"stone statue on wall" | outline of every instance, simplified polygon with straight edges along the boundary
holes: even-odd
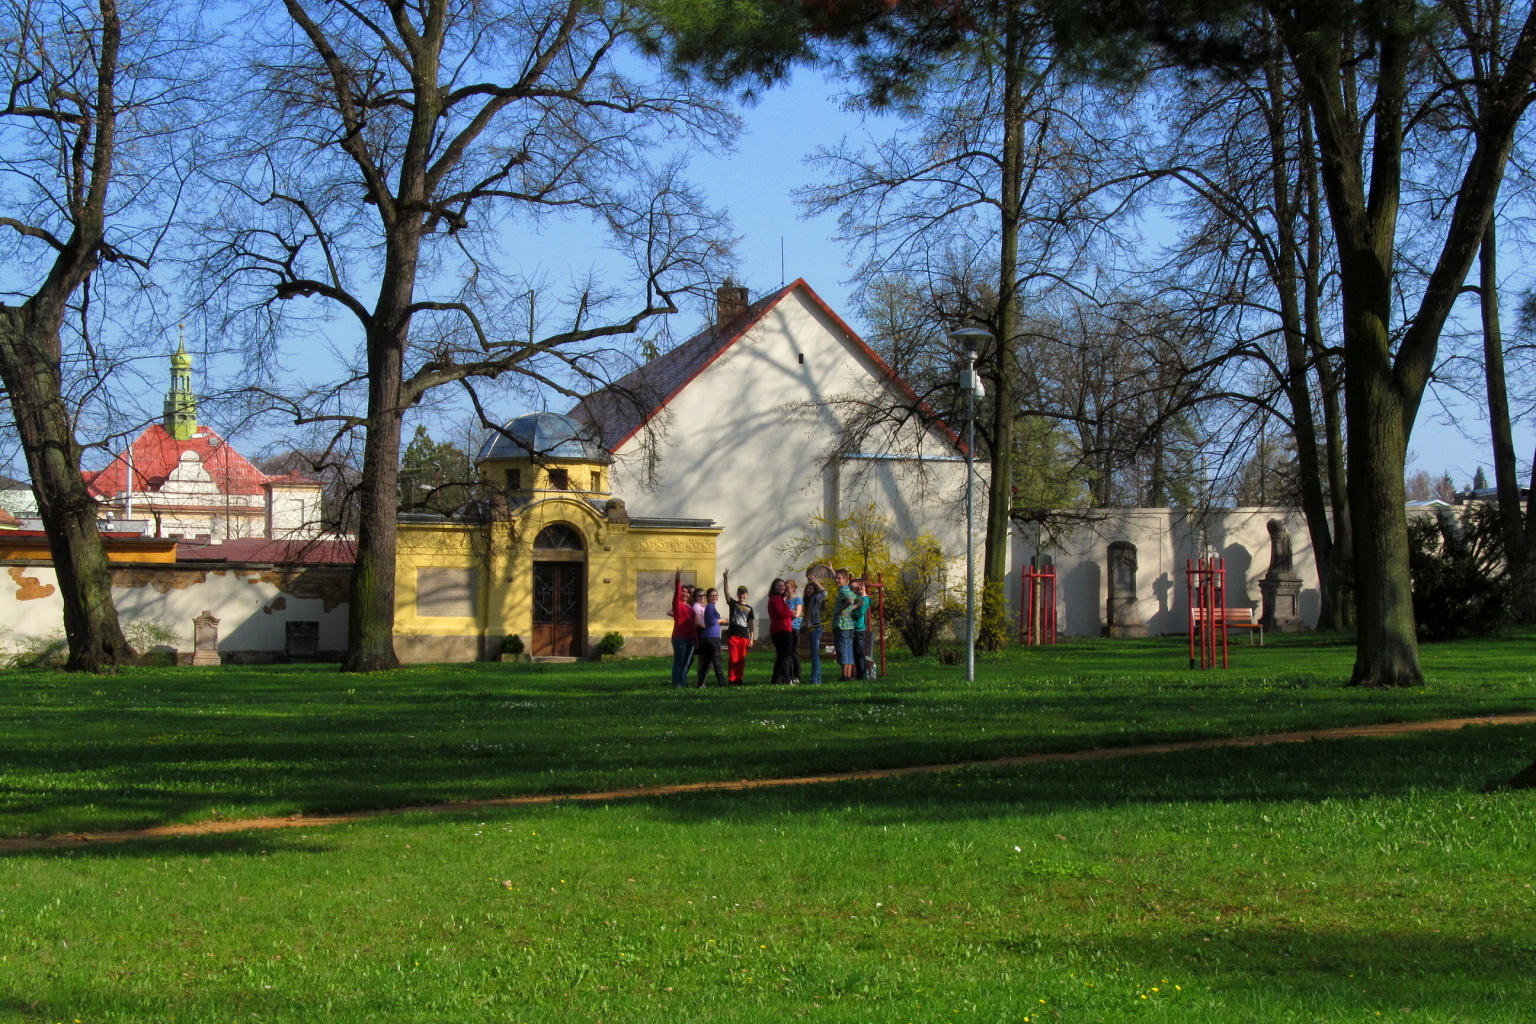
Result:
[[[1265,630],[1277,632],[1293,632],[1303,628],[1299,599],[1302,586],[1301,578],[1294,569],[1292,542],[1281,521],[1271,519],[1267,524],[1271,545],[1270,567],[1259,583],[1261,594],[1261,624]]]
[[[1265,578],[1276,579],[1295,579],[1296,575],[1294,570],[1292,542],[1282,523],[1278,520],[1270,519],[1267,524],[1271,545],[1271,553],[1270,566]]]
[[[1127,541],[1115,541],[1108,546],[1108,597],[1106,609],[1106,635],[1116,637],[1147,636],[1147,630],[1140,617],[1136,577],[1138,565],[1136,545]]]

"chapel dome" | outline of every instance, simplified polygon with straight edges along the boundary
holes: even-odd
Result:
[[[477,461],[497,459],[526,459],[536,457],[546,459],[612,463],[612,456],[594,439],[592,428],[568,416],[547,412],[537,412],[516,417],[504,423],[500,431],[489,431],[479,450]]]

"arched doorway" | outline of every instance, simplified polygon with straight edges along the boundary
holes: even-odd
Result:
[[[535,538],[533,552],[532,655],[537,656],[576,657],[582,654],[585,616],[585,548],[580,532],[567,524],[557,523],[545,527]]]

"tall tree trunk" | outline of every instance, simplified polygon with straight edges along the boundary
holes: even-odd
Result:
[[[378,206],[384,241],[385,259],[379,295],[366,322],[368,381],[367,429],[360,494],[358,543],[350,590],[348,646],[342,672],[373,672],[400,666],[393,642],[395,617],[400,458],[405,398],[404,359],[409,336],[429,192],[427,181],[428,166],[445,96],[439,88],[446,5],[436,0],[425,9],[421,32],[412,49],[413,76],[419,84],[412,94],[412,122],[400,159],[395,198]]]
[[[1164,428],[1160,425],[1153,441],[1153,456],[1150,473],[1148,500],[1149,507],[1158,508],[1167,507],[1167,495],[1165,457],[1165,445],[1162,433]]]
[[[1441,334],[1487,231],[1517,129],[1531,101],[1531,84],[1536,81],[1536,10],[1528,11],[1504,72],[1489,82],[1472,153],[1461,180],[1439,255],[1394,353],[1390,325],[1397,220],[1401,191],[1410,59],[1420,45],[1418,9],[1406,0],[1392,0],[1361,9],[1370,18],[1376,56],[1370,117],[1369,170],[1366,141],[1351,91],[1354,51],[1345,52],[1336,33],[1286,5],[1272,4],[1312,114],[1322,177],[1339,255],[1343,318],[1349,488],[1356,549],[1357,656],[1352,681],[1363,685],[1396,686],[1421,682],[1411,598],[1403,474],[1407,439],[1432,371]]]
[[[1518,622],[1529,623],[1536,619],[1536,601],[1533,597],[1529,554],[1526,549],[1525,527],[1507,391],[1499,310],[1497,271],[1496,224],[1491,220],[1483,238],[1480,252],[1479,291],[1482,324],[1486,390],[1499,514],[1507,567],[1519,596],[1515,610]]]
[[[82,30],[82,53],[90,53],[81,78],[93,78],[90,102],[59,118],[59,159],[71,167],[69,194],[53,200],[68,212],[69,238],[55,243],[56,255],[47,275],[31,297],[17,308],[0,304],[0,370],[24,450],[55,567],[69,649],[66,669],[106,673],[132,661],[133,653],[123,635],[111,596],[111,579],[105,547],[96,525],[96,509],[83,481],[73,419],[64,397],[60,334],[71,297],[98,267],[104,247],[106,201],[114,171],[117,104],[115,88],[122,27],[115,0],[97,0],[98,21]],[[53,87],[61,93],[73,87],[61,82]]]
[[[1302,277],[1304,322],[1310,363],[1317,378],[1323,416],[1324,458],[1332,533],[1332,545],[1318,629],[1335,630],[1351,628],[1355,620],[1355,600],[1353,590],[1353,550],[1345,458],[1345,425],[1340,401],[1341,385],[1333,354],[1328,351],[1323,332],[1321,308],[1324,224],[1311,119],[1302,116],[1300,154],[1307,234]]]
[[[134,654],[122,633],[111,595],[111,577],[107,554],[97,524],[97,508],[85,485],[71,414],[62,396],[57,317],[42,303],[43,309],[0,307],[0,374],[7,391],[48,539],[63,609],[65,631],[69,652],[65,667],[71,671],[108,672],[132,661]]]
[[[1009,7],[1003,45],[1004,81],[1000,228],[999,291],[994,376],[991,474],[988,489],[987,525],[983,563],[984,581],[982,621],[1000,633],[986,638],[989,647],[1003,643],[1001,620],[1006,600],[1004,582],[1008,569],[1009,539],[1013,501],[1012,487],[1017,401],[1015,395],[1015,351],[1019,320],[1018,241],[1022,215],[1022,171],[1024,120],[1024,34],[1016,6]]]
[[[1302,253],[1296,237],[1299,212],[1289,173],[1290,157],[1286,134],[1291,122],[1287,92],[1277,60],[1265,65],[1269,97],[1269,129],[1277,236],[1277,264],[1273,274],[1278,290],[1286,356],[1285,389],[1292,412],[1292,435],[1296,446],[1302,507],[1314,554],[1322,597],[1318,626],[1331,629],[1334,615],[1331,605],[1333,540],[1323,488],[1323,477],[1308,370],[1309,358],[1299,287],[1302,270]]]
[[[343,672],[369,672],[396,668],[400,665],[393,643],[395,615],[399,464],[404,409],[400,401],[403,379],[403,330],[390,326],[368,341],[369,379],[368,422],[359,495],[359,528],[357,550],[350,586],[348,647],[342,668]]]
[[[1357,630],[1357,655],[1351,681],[1357,685],[1391,687],[1421,684],[1409,565],[1404,480],[1407,435],[1403,402],[1394,384],[1383,321],[1380,347],[1373,352],[1362,345],[1350,346],[1345,357],[1349,479],[1348,483],[1355,547]]]

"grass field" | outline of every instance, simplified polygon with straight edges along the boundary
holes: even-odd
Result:
[[[799,788],[395,817],[326,828],[126,844],[0,856],[0,1021],[753,1021],[1451,1021],[1530,1022],[1536,1013],[1536,794],[1481,792],[1536,757],[1536,726],[942,773]],[[17,674],[0,675],[0,833],[11,835],[267,811],[395,805],[455,797],[885,765],[1153,740],[1536,709],[1529,637],[1426,648],[1431,684],[1406,694],[1343,689],[1350,650],[1325,643],[1236,650],[1231,673],[1187,673],[1170,643],[1091,643],[987,659],[973,690],[933,664],[905,663],[882,684],[671,693],[659,661],[546,670],[504,665],[429,669],[353,680],[314,670],[141,672],[112,682]]]
[[[894,661],[890,679],[849,685],[671,690],[665,683],[667,667],[656,659],[569,666],[483,664],[416,667],[378,676],[342,677],[331,667],[137,670],[108,681],[53,672],[7,673],[0,688],[0,837],[270,814],[385,807],[523,793],[562,792],[932,763],[1014,754],[1536,709],[1536,673],[1530,637],[1425,648],[1428,686],[1389,693],[1343,687],[1354,654],[1349,644],[1308,639],[1263,648],[1235,647],[1230,672],[1188,671],[1181,641],[1086,642],[982,658],[975,685],[966,685],[959,669],[927,661]]]

